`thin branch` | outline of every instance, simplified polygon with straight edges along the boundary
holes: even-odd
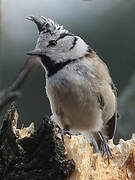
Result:
[[[37,57],[31,57],[31,58],[27,60],[17,77],[15,81],[6,89],[4,89],[4,90],[0,92],[0,112],[6,104],[12,101],[16,98],[21,94],[20,89],[24,83],[24,82],[30,73],[33,69],[35,67],[39,64],[39,58]]]

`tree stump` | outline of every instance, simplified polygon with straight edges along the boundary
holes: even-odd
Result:
[[[109,144],[112,153],[112,157],[109,162],[106,156],[102,157],[99,153],[93,153],[93,149],[87,141],[81,135],[71,136],[65,135],[63,144],[61,136],[59,133],[59,127],[53,122],[49,118],[44,118],[42,123],[37,131],[34,130],[34,126],[33,122],[29,127],[20,129],[17,128],[18,113],[15,105],[12,105],[10,109],[7,114],[2,126],[0,136],[0,180],[65,180],[63,179],[72,180],[135,180],[135,135],[129,140],[125,141],[121,139],[118,145],[114,145],[112,139]]]
[[[34,130],[34,126],[33,122],[28,128],[17,129],[17,123],[18,117],[17,108],[13,105],[12,105],[6,116],[7,116],[4,121],[3,124],[0,135],[0,179],[3,180],[51,180],[55,179],[62,180],[67,178],[73,171],[75,167],[73,160],[67,160],[65,153],[65,148],[62,141],[58,136],[58,126],[48,119],[44,118],[42,123],[37,131]]]

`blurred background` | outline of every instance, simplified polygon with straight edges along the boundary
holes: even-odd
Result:
[[[135,0],[67,0],[24,0],[20,1],[16,0],[8,1],[10,0],[0,0],[0,90],[10,85],[27,59],[26,52],[33,49],[37,40],[38,34],[36,26],[32,23],[24,19],[30,15],[39,16],[43,15],[43,16],[51,18],[72,32],[82,37],[97,53],[105,62],[108,66],[114,82],[118,89],[119,101],[119,110],[121,114],[121,118],[118,122],[117,132],[115,138],[117,141],[121,137],[125,139],[131,137],[132,133],[135,132],[135,111],[135,80],[134,76],[135,70],[135,39],[134,35],[135,31]],[[38,127],[44,115],[50,115],[50,109],[47,97],[46,96],[44,87],[45,85],[44,71],[41,66],[32,72],[27,80],[26,80],[22,90],[23,94],[16,102],[19,110],[20,118],[19,124],[29,125],[33,121],[37,127]],[[0,125],[1,125],[3,117],[8,106],[6,106],[0,116]]]

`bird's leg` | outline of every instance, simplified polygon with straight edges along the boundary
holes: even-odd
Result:
[[[108,163],[109,165],[109,160],[111,156],[112,158],[112,154],[108,145],[108,143],[107,139],[103,136],[101,132],[99,131],[98,133],[101,139],[100,148],[99,146],[100,151],[102,154],[103,157],[106,152],[107,155]]]
[[[109,162],[110,157],[112,157],[112,154],[108,145],[108,141],[103,135],[101,131],[93,133],[93,135],[97,143],[99,149],[103,157],[105,153],[107,154],[108,164]]]
[[[100,136],[102,141],[100,147],[100,149],[102,153],[103,156],[106,151],[108,157],[112,156],[112,154],[108,145],[108,141],[106,139],[102,134],[99,130],[99,134]]]
[[[65,125],[64,128],[59,130],[59,133],[61,133],[61,137],[63,142],[64,142],[64,135],[67,134],[68,134],[71,139],[71,135],[70,131],[69,133],[70,129],[68,125]]]

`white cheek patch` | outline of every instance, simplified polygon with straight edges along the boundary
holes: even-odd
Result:
[[[73,45],[74,39],[74,37],[70,36],[66,36],[62,39],[58,40],[58,47],[59,49],[58,50],[62,52],[68,52]]]
[[[64,39],[59,40],[58,45],[56,45],[54,55],[52,51],[52,56],[59,61],[60,61],[60,58],[65,61],[66,60],[73,59],[77,59],[84,56],[86,53],[88,49],[88,46],[80,37],[76,36],[68,36],[64,37]],[[55,53],[56,51],[56,55]]]
[[[76,38],[77,38],[75,42],[74,43],[76,44],[73,44],[73,41],[71,45],[70,43],[70,47],[74,47],[70,49],[69,50],[66,55],[65,59],[70,59],[68,58],[73,59],[77,59],[83,57],[86,53],[88,49],[88,46],[80,37],[76,36]]]
[[[88,46],[79,36],[69,35],[66,36],[58,40],[56,45],[51,47],[52,46],[48,46],[49,38],[58,39],[58,34],[54,37],[50,36],[52,37],[47,36],[45,40],[44,34],[40,34],[36,47],[37,49],[41,49],[42,53],[51,58],[49,59],[51,59],[57,63],[62,62],[64,62],[70,59],[77,59],[82,57],[86,54],[88,50]]]

